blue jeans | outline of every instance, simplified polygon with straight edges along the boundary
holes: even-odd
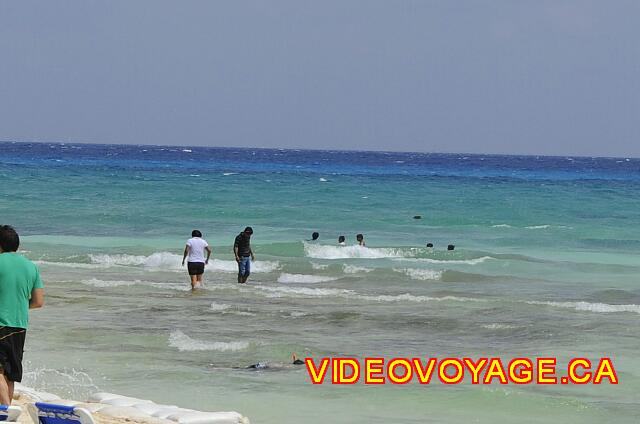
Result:
[[[245,257],[241,257],[239,262],[238,260],[238,266],[239,270],[238,275],[242,277],[248,277],[250,274],[251,262],[251,258],[252,257],[249,256]]]

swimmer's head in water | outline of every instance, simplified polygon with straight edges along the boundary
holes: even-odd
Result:
[[[312,235],[312,240],[317,240],[319,237],[319,233],[317,232],[313,232]]]
[[[263,362],[259,362],[255,364],[253,364],[248,366],[247,369],[264,369],[268,368],[268,367],[267,363]]]
[[[193,230],[191,234],[192,237],[202,237],[202,233],[198,230]]]
[[[447,247],[448,252],[449,251],[453,251],[455,249],[455,245],[451,244],[450,243]]]
[[[362,241],[364,237],[363,238],[363,234],[357,234],[356,236],[356,240],[358,241]]]
[[[345,241],[345,236],[342,236],[342,235],[338,237],[338,243],[344,243]]]
[[[433,244],[431,243],[427,243],[426,246],[428,248],[433,248]]]

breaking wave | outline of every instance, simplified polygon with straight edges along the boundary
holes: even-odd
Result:
[[[168,252],[156,252],[149,256],[139,255],[117,254],[113,255],[105,254],[90,254],[89,257],[92,264],[103,266],[140,266],[154,270],[163,270],[180,271],[185,269],[181,264],[182,256]],[[237,265],[235,261],[228,261],[216,259],[211,259],[206,269],[224,272],[237,272]],[[280,268],[280,264],[276,261],[257,261],[252,263],[252,272],[265,273],[272,272]]]
[[[93,278],[88,280],[82,280],[82,284],[89,285],[94,287],[98,287],[102,288],[106,287],[110,287],[129,286],[137,284],[145,284],[142,281],[138,280],[129,281],[123,280],[107,281]],[[145,283],[150,284],[152,283]]]
[[[293,287],[279,286],[274,287],[268,286],[255,286],[262,291],[264,296],[271,298],[283,298],[288,297],[301,298],[334,297],[352,300],[359,300],[373,302],[439,302],[443,301],[466,302],[485,302],[488,300],[482,299],[452,296],[435,297],[427,296],[418,296],[408,293],[393,295],[367,295],[359,294],[352,290],[345,289]]]
[[[264,295],[271,298],[294,297],[340,297],[355,296],[356,294],[353,290],[326,288],[287,287],[285,286],[278,286],[274,287],[268,286],[256,286],[256,288],[262,290]]]
[[[417,280],[440,280],[444,271],[438,271],[427,269],[405,268],[404,269],[394,268],[393,270],[396,272],[402,273],[408,276],[412,279]]]
[[[333,281],[337,279],[336,277],[321,276],[300,274],[296,274],[282,273],[277,280],[277,282],[282,283],[293,283],[312,284]]]
[[[191,338],[178,329],[170,333],[169,340],[169,345],[181,351],[237,351],[246,349],[249,347],[249,343],[245,341],[219,342],[204,341]]]
[[[527,301],[526,304],[537,305],[542,305],[565,308],[571,308],[580,311],[584,311],[601,313],[631,312],[640,314],[640,305],[634,304],[625,304],[619,305],[600,303],[591,303],[582,301],[576,302],[564,302],[542,301]]]
[[[373,269],[369,268],[352,265],[345,264],[344,266],[343,264],[343,272],[346,274],[350,274],[367,273],[373,271]]]
[[[238,264],[234,261],[227,261],[214,259],[209,261],[207,268],[213,270],[225,272],[238,273]],[[280,263],[277,261],[256,261],[251,263],[251,271],[257,273],[268,273],[273,272],[280,269]]]
[[[92,278],[93,279],[83,280],[80,283],[98,288],[120,287],[127,286],[144,286],[157,288],[166,290],[187,291],[191,290],[187,283],[156,282],[137,280],[103,280]]]
[[[489,324],[481,325],[482,328],[493,330],[500,330],[513,329],[518,328],[515,326],[506,324],[496,323],[493,323]]]
[[[320,245],[305,243],[304,246],[305,256],[317,259],[338,259],[361,258],[371,259],[404,257],[403,253],[401,249],[387,248],[370,248],[358,246],[338,246]]]
[[[420,258],[407,258],[393,259],[399,261],[405,261],[422,262],[436,264],[460,264],[475,265],[480,264],[488,260],[492,260],[497,258],[489,256],[478,257],[480,258],[466,259],[442,259]]]
[[[427,296],[416,296],[408,293],[396,295],[381,295],[375,296],[363,295],[357,296],[362,299],[380,302],[400,302],[404,301],[415,302],[429,302],[434,301],[439,302],[444,301],[467,302],[485,302],[485,299],[479,299],[462,297],[452,296],[435,297]]]
[[[212,302],[210,306],[211,310],[217,312],[222,312],[227,310],[232,307],[231,306],[227,304],[219,304],[215,302]]]

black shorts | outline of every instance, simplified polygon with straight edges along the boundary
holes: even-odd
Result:
[[[21,382],[22,378],[22,362],[26,332],[26,329],[22,328],[9,327],[5,326],[0,326],[0,365],[1,371],[10,381],[17,382]]]
[[[199,275],[204,273],[205,263],[201,262],[188,262],[187,265],[189,275]]]

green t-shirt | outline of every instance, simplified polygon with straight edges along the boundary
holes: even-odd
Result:
[[[0,254],[0,325],[21,328],[28,328],[29,315],[28,312],[31,295],[33,288],[44,288],[43,283],[40,277],[39,271],[36,265],[19,254],[10,252]]]

